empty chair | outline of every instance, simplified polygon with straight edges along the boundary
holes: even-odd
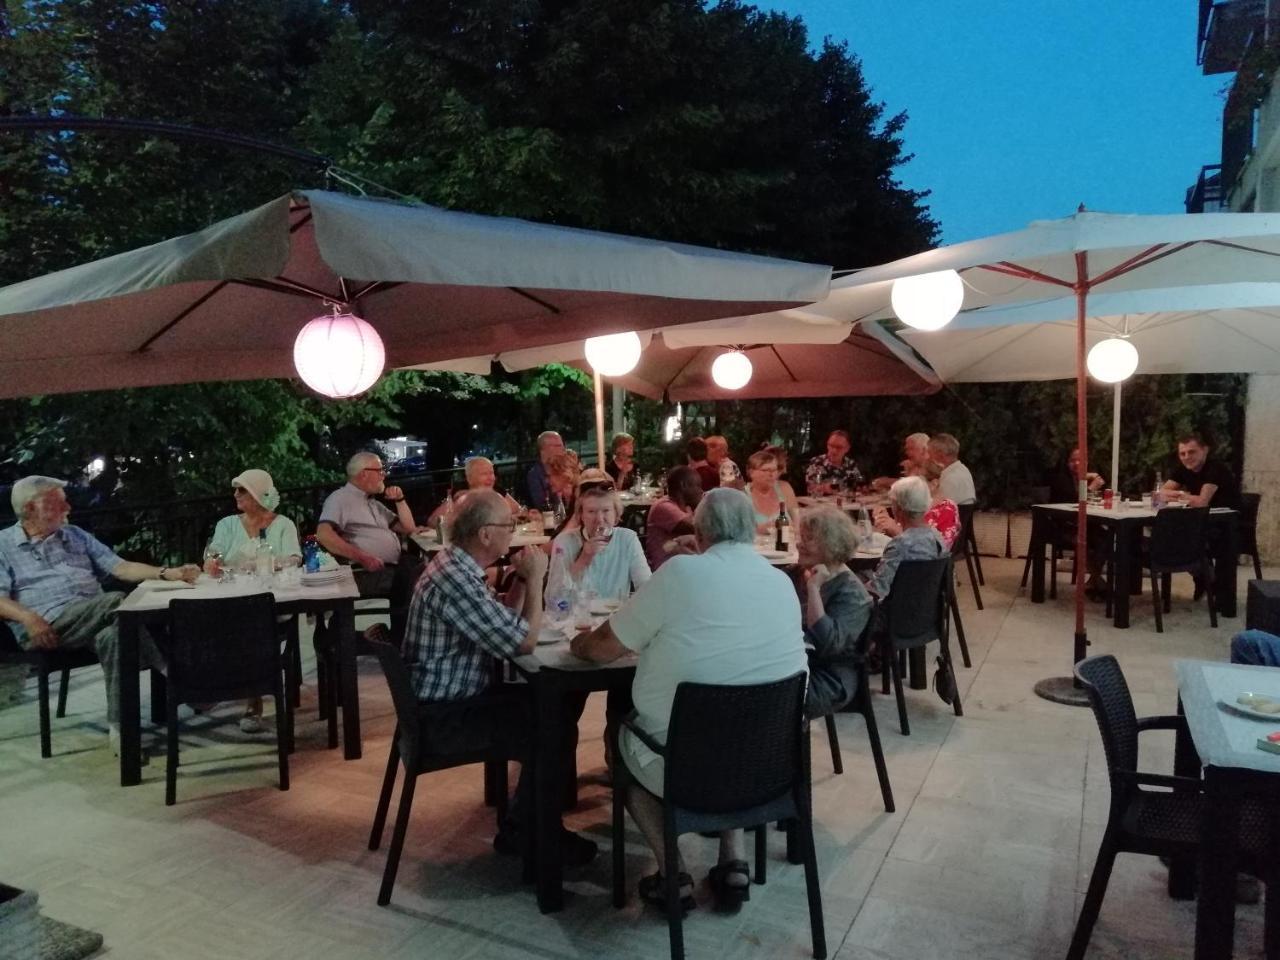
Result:
[[[40,746],[42,759],[51,757],[51,725],[49,707],[49,675],[55,673],[61,674],[56,712],[58,719],[65,716],[67,696],[69,688],[71,670],[100,663],[93,648],[48,649],[22,649],[7,624],[0,620],[0,663],[24,664],[36,667],[38,683]]]
[[[950,653],[948,610],[951,589],[952,563],[950,556],[932,560],[903,561],[897,568],[889,595],[880,607],[884,612],[882,632],[880,636],[883,677],[882,692],[888,693],[889,681],[892,676],[899,713],[901,733],[910,734],[902,682],[906,651],[923,647],[935,641],[940,643],[940,657],[946,676],[944,681],[951,688],[947,692],[956,716],[963,714]]]
[[[982,579],[977,558],[976,539],[973,526],[976,504],[958,504],[961,527],[960,535],[956,537],[951,550],[952,560],[963,559],[974,596],[976,605],[979,610],[984,609],[979,587]]]
[[[277,629],[274,599],[270,593],[212,599],[173,599],[169,607],[170,641],[167,672],[168,742],[166,777],[166,805],[176,802],[176,781],[179,758],[179,734],[178,705],[240,700],[270,694],[274,699],[280,790],[289,789],[288,755],[292,745],[292,714],[285,696],[285,662]]]
[[[1171,575],[1175,573],[1189,573],[1201,578],[1212,627],[1217,628],[1213,565],[1208,555],[1206,537],[1208,507],[1197,508],[1163,509],[1157,512],[1147,546],[1146,564],[1151,578],[1152,596],[1157,632],[1163,632],[1162,612],[1169,612],[1171,605],[1169,590]]]
[[[812,829],[807,727],[803,716],[805,675],[801,673],[774,682],[746,685],[717,685],[682,682],[677,687],[671,712],[666,745],[660,744],[631,721],[622,721],[646,746],[663,757],[664,860],[669,866],[664,878],[672,960],[682,960],[684,954],[679,882],[674,865],[678,862],[677,839],[681,834],[755,827],[776,820],[793,821],[805,870],[814,958],[826,958],[826,945]],[[613,879],[615,908],[626,905],[623,800],[628,789],[644,789],[633,780],[624,761],[614,764],[613,825]],[[757,877],[762,865],[764,831],[758,831],[756,845]],[[615,756],[624,757],[622,749],[615,744]]]

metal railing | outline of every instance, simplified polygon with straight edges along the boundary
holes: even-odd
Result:
[[[1190,214],[1195,213],[1215,212],[1225,209],[1225,199],[1222,187],[1221,164],[1202,165],[1196,184],[1187,190],[1185,202],[1186,212]]]

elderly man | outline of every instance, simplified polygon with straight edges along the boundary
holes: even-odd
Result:
[[[351,561],[363,568],[354,572],[361,596],[388,596],[413,565],[402,563],[401,535],[410,535],[418,530],[401,488],[385,485],[385,469],[379,456],[371,452],[359,452],[351,457],[346,466],[347,484],[326,497],[319,519],[316,536],[321,546],[331,554]],[[380,496],[395,507],[395,512],[374,498]]]
[[[967,466],[958,460],[960,448],[958,440],[951,434],[941,433],[931,437],[928,442],[928,454],[930,459],[942,469],[939,485],[939,498],[950,499],[958,505],[974,504],[976,500],[976,492],[973,477]]]
[[[932,498],[927,482],[921,477],[905,477],[895,482],[889,492],[896,524],[902,531],[892,538],[884,549],[881,560],[867,582],[867,589],[881,601],[888,596],[899,564],[905,560],[930,560],[946,556],[948,551],[939,533],[924,517],[931,507]],[[885,526],[886,515],[881,507],[876,510],[877,527]]]
[[[1162,487],[1169,500],[1180,500],[1193,507],[1225,507],[1238,509],[1240,505],[1239,489],[1231,470],[1223,463],[1210,457],[1211,448],[1197,432],[1179,437],[1177,454],[1180,462]]]
[[[547,468],[550,460],[566,453],[564,441],[558,432],[548,430],[539,434],[536,441],[539,460],[528,472],[526,479],[530,505],[534,509],[544,511],[554,509],[560,498],[550,487]]]
[[[450,512],[450,503],[455,510],[470,492],[478,490],[493,490],[503,497],[513,515],[522,514],[524,508],[514,499],[496,486],[496,472],[493,462],[488,458],[481,456],[473,456],[464,462],[464,475],[467,486],[465,490],[455,490],[451,491],[452,501],[448,495],[428,517],[427,526],[433,525],[437,519],[443,517]]]
[[[692,522],[693,512],[703,497],[703,486],[698,472],[693,466],[677,466],[668,473],[666,479],[667,494],[656,501],[649,509],[646,521],[645,552],[651,569],[655,571],[673,555],[697,552]]]
[[[103,591],[101,583],[110,577],[131,583],[146,580],[196,580],[199,566],[160,567],[124,560],[86,531],[66,522],[70,511],[61,479],[30,475],[14,483],[10,498],[18,523],[0,532],[0,617],[10,621],[19,643],[24,649],[94,648],[102,665],[106,685],[109,743],[118,754],[119,725],[118,645],[116,611],[125,593]],[[145,630],[140,635],[140,663],[163,668],[163,660]]]
[[[900,463],[900,476],[918,476],[922,474],[924,466],[929,460],[928,445],[931,437],[926,433],[918,432],[908,435],[903,442],[902,451],[904,458]],[[871,483],[876,490],[888,490],[899,477],[878,477]]]
[[[542,588],[548,565],[546,553],[535,549],[520,550],[512,562],[517,577],[503,602],[491,596],[483,571],[508,553],[516,524],[501,496],[492,491],[477,491],[468,496],[452,520],[451,545],[436,555],[415,587],[407,622],[403,650],[417,698],[425,702],[461,702],[493,690],[496,661],[533,652],[542,623]],[[441,748],[473,748],[488,738],[510,738],[516,743],[528,724],[523,703],[515,702],[495,708],[490,699],[470,713],[466,722],[438,735],[458,741],[437,744]],[[494,840],[495,849],[504,854],[520,853],[518,812],[530,802],[531,778],[522,771],[510,820]],[[596,844],[565,831],[562,839],[566,862],[580,865],[595,857]]]
[[[606,663],[632,651],[639,656],[632,692],[638,726],[659,741],[665,741],[676,686],[683,681],[733,685],[775,681],[806,669],[798,597],[788,577],[753,551],[754,517],[749,497],[736,490],[716,489],[704,495],[692,520],[701,554],[671,558],[635,596],[604,625],[573,640],[572,652],[585,659]],[[659,798],[663,791],[663,761],[625,730],[621,742],[622,759],[641,788],[629,791],[626,801],[657,859],[659,872],[641,881],[641,897],[651,902],[662,903],[662,873],[671,868],[678,870],[681,899],[692,898],[692,882],[682,864],[664,863],[663,818]],[[719,902],[731,905],[745,899],[750,877],[743,855],[740,829],[721,834],[719,860],[710,877]]]
[[[729,456],[729,447],[726,437],[719,435],[714,435],[706,438],[707,455],[707,462],[709,466],[716,470],[719,485],[742,490],[746,487],[740,468]]]
[[[851,438],[845,430],[832,430],[826,441],[826,452],[813,458],[808,465],[805,474],[807,491],[810,496],[828,496],[838,492],[852,492],[866,483],[853,458],[848,456],[851,449]]]

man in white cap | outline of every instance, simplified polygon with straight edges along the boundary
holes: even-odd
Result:
[[[197,564],[163,568],[125,560],[83,529],[66,523],[70,510],[64,490],[65,481],[43,476],[27,476],[12,486],[11,503],[18,522],[0,532],[0,617],[8,621],[20,645],[25,649],[94,648],[102,664],[107,692],[107,715],[111,747],[118,753],[119,729],[118,645],[116,611],[125,593],[103,591],[102,582],[111,577],[128,582],[163,579],[194,581],[200,572]],[[140,633],[140,663],[163,668],[163,660],[145,631]]]

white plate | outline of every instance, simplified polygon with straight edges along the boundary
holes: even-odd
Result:
[[[548,645],[566,640],[566,635],[561,627],[552,627],[543,625],[541,628],[537,640],[537,645]]]
[[[303,586],[323,586],[338,582],[343,579],[343,574],[341,570],[335,570],[331,571],[320,571],[313,573],[303,573],[300,578]]]
[[[622,601],[614,600],[605,600],[591,606],[589,611],[592,616],[605,617],[611,616],[614,613],[622,606]]]
[[[1236,712],[1243,714],[1255,719],[1264,720],[1280,726],[1280,712],[1267,713],[1238,702],[1225,701],[1219,701],[1225,706]],[[1273,702],[1280,703],[1280,699],[1266,694],[1255,694],[1245,690],[1239,696],[1258,696],[1265,697]]]

